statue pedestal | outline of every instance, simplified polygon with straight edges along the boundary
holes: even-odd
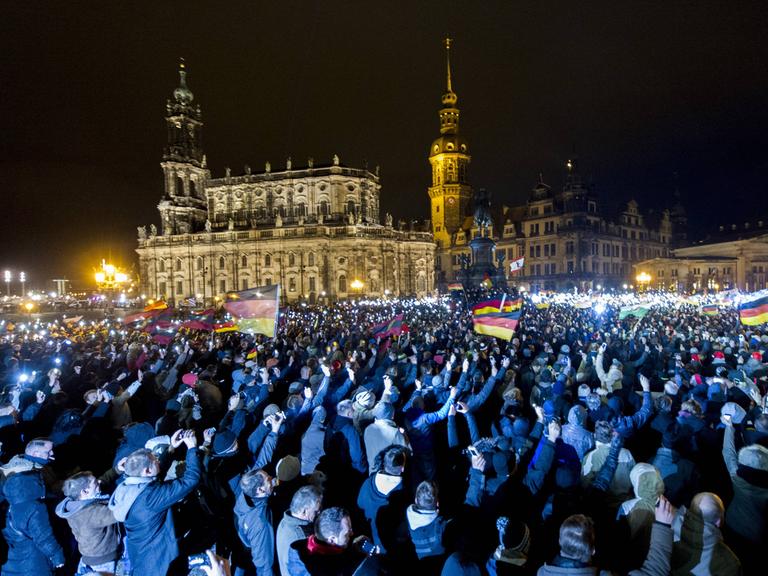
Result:
[[[472,261],[471,265],[459,271],[456,278],[467,288],[479,288],[485,282],[490,281],[493,287],[497,288],[506,289],[507,284],[503,266],[495,266],[495,253],[496,245],[495,241],[487,237],[482,236],[473,239],[469,243],[472,254]]]

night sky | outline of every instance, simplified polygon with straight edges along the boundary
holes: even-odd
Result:
[[[289,155],[301,167],[311,155],[317,164],[328,164],[335,152],[347,166],[381,165],[383,210],[405,218],[427,217],[428,146],[438,134],[438,111],[445,84],[443,36],[451,34],[453,77],[472,158],[470,183],[490,190],[496,203],[523,203],[541,171],[551,186],[561,187],[565,159],[577,153],[582,171],[612,210],[633,196],[644,210],[668,204],[677,179],[696,237],[718,226],[767,216],[768,44],[765,40],[768,5],[764,2],[696,2],[430,1],[256,1],[7,2],[0,23],[0,167],[4,204],[0,234],[0,268],[26,269],[33,286],[66,274],[78,284],[104,256],[130,267],[135,258],[136,225],[160,221],[155,207],[162,193],[161,155],[165,140],[164,105],[177,83],[178,57],[186,58],[189,84],[203,110],[205,151],[214,176],[222,176],[226,165],[240,175],[245,164],[260,172],[266,160],[281,168]]]

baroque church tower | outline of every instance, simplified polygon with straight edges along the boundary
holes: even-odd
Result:
[[[194,97],[186,82],[186,68],[182,58],[179,69],[179,86],[173,91],[173,99],[166,102],[167,141],[161,165],[164,175],[164,195],[158,206],[161,217],[163,235],[190,233],[203,228],[207,217],[207,207],[205,197],[205,185],[210,176],[202,149],[202,116],[200,106],[192,104]]]
[[[467,140],[459,132],[459,110],[456,106],[458,99],[452,88],[450,60],[450,51],[451,39],[445,38],[447,73],[447,89],[442,98],[442,108],[439,113],[440,123],[440,135],[431,145],[429,159],[432,170],[432,183],[428,190],[431,203],[431,220],[434,239],[440,249],[450,248],[453,235],[463,226],[465,218],[471,213],[472,190],[467,180],[467,169],[471,159]]]

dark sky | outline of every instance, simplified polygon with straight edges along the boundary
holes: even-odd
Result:
[[[583,172],[610,205],[634,196],[646,210],[669,202],[675,174],[692,219],[692,233],[700,235],[719,224],[768,217],[765,175],[768,171],[768,44],[765,40],[768,5],[762,1],[532,2],[419,0],[382,2],[322,0],[234,1],[37,2],[7,3],[0,24],[0,169],[5,209],[0,234],[0,268],[26,269],[33,285],[64,274],[78,281],[104,256],[130,265],[137,225],[160,221],[155,207],[162,191],[160,161],[165,138],[164,105],[177,83],[177,58],[186,57],[190,86],[203,109],[205,150],[215,177],[228,166],[238,175],[246,162],[259,171],[267,160],[280,167],[290,154],[298,167],[311,155],[319,165],[337,153],[345,165],[380,164],[383,182],[382,209],[406,218],[427,215],[428,146],[438,132],[437,114],[444,85],[444,55],[440,39],[448,32],[455,39],[452,57],[454,84],[472,154],[471,183],[491,190],[495,202],[523,202],[541,170],[550,185],[561,186],[564,160],[576,151]]]

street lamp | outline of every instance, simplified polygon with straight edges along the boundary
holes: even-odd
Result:
[[[29,315],[29,319],[30,323],[32,318],[31,314],[33,307],[34,309],[34,304],[31,302],[26,302],[24,306],[26,310]]]
[[[7,296],[10,296],[10,284],[12,280],[12,274],[10,270],[5,270],[4,273],[4,279],[6,284],[6,288]]]
[[[647,288],[650,283],[652,279],[651,275],[643,271],[636,276],[636,280],[638,284],[640,291],[642,291]]]
[[[350,286],[354,292],[358,295],[358,297],[362,295],[362,290],[364,286],[363,282],[356,278],[355,277],[350,284]]]
[[[102,259],[101,268],[94,273],[94,278],[97,284],[99,290],[105,292],[109,300],[108,306],[111,306],[113,297],[120,289],[122,284],[128,283],[128,275],[113,265],[108,263]]]
[[[22,288],[22,297],[25,297],[25,291],[26,273],[22,271],[22,272],[19,273],[19,278]]]

